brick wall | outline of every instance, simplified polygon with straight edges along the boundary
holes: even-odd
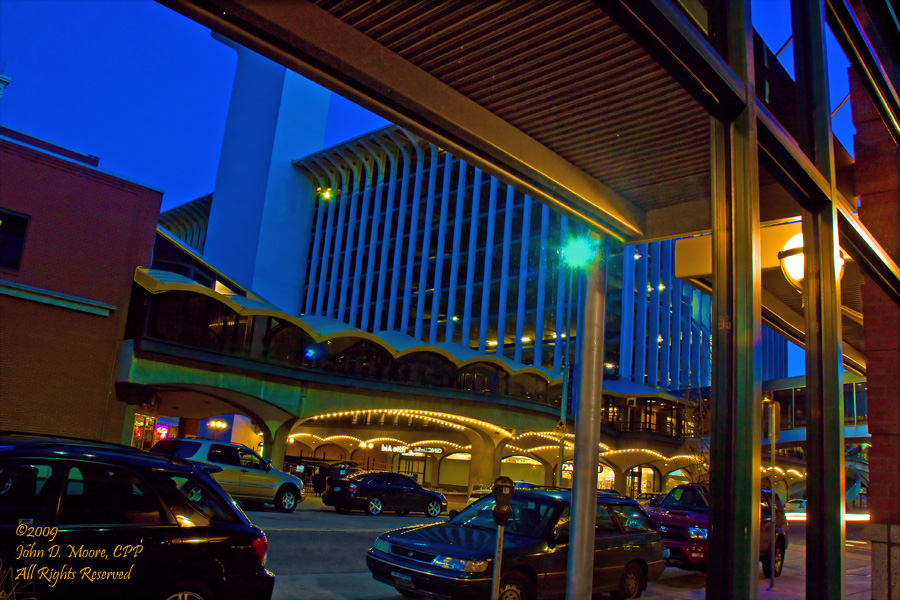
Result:
[[[870,484],[869,488],[870,532],[872,543],[872,598],[900,598],[900,505],[900,307],[866,275],[862,290],[867,370],[868,424],[872,446],[869,451]],[[900,149],[894,144],[857,78],[851,75],[851,102],[856,133],[854,140],[857,188],[861,199],[859,217],[895,262],[900,262]]]
[[[120,441],[126,406],[114,398],[113,375],[118,345],[123,337],[135,266],[149,266],[162,193],[101,172],[90,163],[60,157],[8,140],[0,140],[0,207],[30,216],[19,271],[0,269],[0,280],[104,303],[116,307],[107,317],[0,294],[0,428],[41,432]]]

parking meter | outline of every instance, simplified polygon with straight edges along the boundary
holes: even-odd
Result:
[[[506,524],[511,516],[511,501],[514,487],[514,483],[512,479],[505,476],[501,476],[496,479],[492,487],[495,501],[493,509],[493,517],[496,524],[502,526]]]

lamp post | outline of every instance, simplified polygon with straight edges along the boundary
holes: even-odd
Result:
[[[216,434],[216,441],[219,441],[219,436],[220,432],[228,427],[228,425],[225,421],[219,420],[215,420],[207,422],[207,427],[215,430]]]
[[[573,275],[577,273],[580,277],[581,268],[591,262],[596,256],[596,246],[590,239],[581,237],[571,237],[562,249],[562,261],[567,268],[567,285],[565,333],[563,383],[560,411],[560,422],[558,427],[560,439],[559,458],[557,473],[557,487],[562,487],[567,411],[567,406],[570,382],[570,348]]]

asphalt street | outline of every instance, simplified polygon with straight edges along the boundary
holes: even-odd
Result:
[[[365,565],[365,553],[379,534],[390,529],[447,519],[445,514],[435,519],[420,515],[399,516],[390,514],[374,517],[361,513],[339,514],[323,506],[319,497],[308,497],[293,514],[280,514],[270,508],[247,513],[251,520],[265,531],[268,539],[268,557],[267,568],[276,574],[274,600],[402,600],[402,596],[388,586],[374,581]],[[776,590],[769,590],[769,580],[760,575],[759,599],[768,600],[805,598],[805,523],[795,521],[790,523],[790,541],[783,575],[776,580]],[[847,598],[870,598],[871,594],[869,545],[864,539],[865,522],[847,522],[846,580]],[[705,574],[667,567],[663,578],[649,585],[642,597],[662,600],[689,600],[705,598]]]

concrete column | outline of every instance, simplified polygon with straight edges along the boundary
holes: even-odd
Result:
[[[614,485],[614,490],[626,496],[627,484],[627,480],[625,472],[622,470],[611,466],[615,476]]]
[[[198,419],[194,419],[183,417],[179,418],[178,437],[199,436],[200,426],[201,421]]]
[[[427,485],[433,488],[437,488],[439,485],[439,471],[440,459],[438,455],[427,454],[426,456],[426,460],[431,466],[431,470]]]
[[[469,436],[472,445],[469,469],[468,494],[478,486],[490,487],[499,475],[499,459],[496,452],[496,446],[488,436],[476,432]]]
[[[872,599],[900,599],[900,499],[895,491],[900,488],[900,406],[897,402],[897,374],[900,370],[900,308],[866,273],[862,293],[867,361],[867,386],[868,424],[872,446],[869,451],[870,486],[868,504],[872,521],[868,529],[872,542]],[[900,261],[900,237],[897,226],[900,216],[900,149],[893,143],[878,114],[857,78],[851,75],[851,103],[856,134],[854,139],[857,190],[862,198],[858,216],[895,262]]]
[[[274,468],[283,469],[285,455],[288,437],[293,427],[300,419],[293,417],[285,421],[266,421],[261,427],[264,442],[263,449],[263,457],[269,460]]]
[[[205,247],[204,256],[240,283],[249,286],[283,310],[292,314],[300,313],[309,243],[312,234],[314,195],[313,186],[290,162],[322,148],[331,92],[243,47],[214,33],[216,39],[235,49],[238,59],[220,155]],[[284,269],[285,264],[297,265],[291,269]]]

